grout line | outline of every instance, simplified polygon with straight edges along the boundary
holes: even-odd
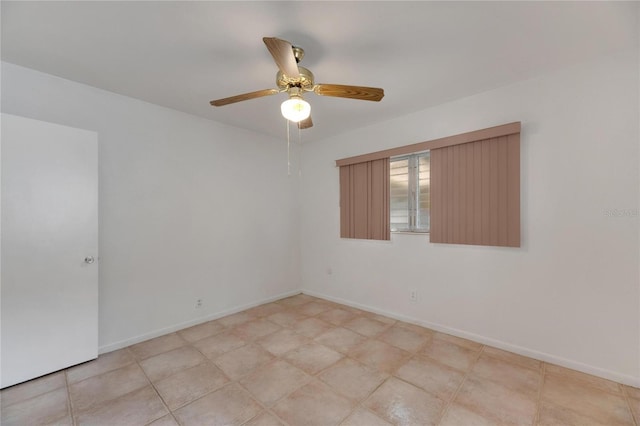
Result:
[[[188,405],[192,402],[200,399],[229,385],[229,384],[234,382],[218,367],[209,359],[205,359],[204,361],[197,365],[180,370],[169,376],[159,380],[160,381],[167,379],[187,370],[201,366],[204,364],[210,364],[214,368],[222,373],[229,381],[214,389],[207,392],[191,401],[189,401],[179,406],[172,410],[169,410],[172,415],[174,411],[176,411]]]
[[[127,349],[132,356],[136,363],[140,363],[146,360],[156,356],[161,355],[174,350],[182,348],[190,343],[179,334],[178,331],[175,331],[170,333],[163,335],[132,345],[120,349],[118,350]],[[153,340],[159,339],[167,337],[172,335],[176,335],[183,343],[181,346],[173,347],[167,350],[148,356],[144,358],[139,358],[135,352],[136,351],[131,350],[132,347],[149,342]],[[111,352],[107,352],[106,354]]]
[[[540,420],[540,412],[542,401],[542,394],[545,382],[546,374],[546,363],[542,361],[540,368],[540,383],[536,403],[536,411],[534,419],[534,425],[538,425]]]
[[[640,420],[636,415],[633,409],[632,408],[631,402],[631,398],[628,394],[625,388],[620,383],[619,385],[621,388],[622,394],[624,398],[628,408],[631,414],[631,416],[636,426],[640,425]]]
[[[356,411],[360,408],[368,412],[374,416],[375,417],[387,423],[389,423],[390,422],[386,419],[380,416],[379,414],[372,410],[368,407],[364,405],[364,400],[357,405],[357,406],[348,417],[346,417],[340,425],[343,425],[345,420],[347,419]]]
[[[468,377],[479,360],[484,351],[486,345],[482,345],[475,359],[471,364],[465,374],[461,382],[446,403],[444,408],[441,413],[436,424],[440,424],[445,417],[466,381]]]
[[[134,355],[127,347],[116,350],[117,351],[122,351],[126,350],[131,357],[132,361],[128,363],[109,369],[100,373],[88,376],[69,385],[74,385],[85,381],[91,379],[103,376],[109,373],[111,373],[117,370],[128,367],[133,364],[137,363],[138,361]],[[99,354],[98,358],[88,361],[85,363],[69,367],[64,370],[66,376],[67,371],[71,369],[80,365],[87,364],[98,360],[100,356],[104,356],[110,353],[106,353],[104,354]],[[67,379],[68,382],[68,376]]]
[[[267,412],[277,419],[279,421],[285,426],[296,426],[291,424],[287,422],[275,413],[276,412],[268,408]]]
[[[68,378],[67,374],[68,370],[69,369],[65,369],[63,373],[64,374],[65,382],[65,386],[67,394],[69,415],[71,416],[71,419],[73,426],[76,426],[77,424],[74,413],[73,405],[70,393]]]
[[[158,397],[161,401],[167,411],[167,413],[155,419],[146,424],[149,424],[163,417],[167,414],[171,414],[174,419],[179,425],[179,423],[168,406],[164,399],[155,386],[155,385],[148,376],[145,370],[143,369],[138,360],[136,360],[136,363],[148,381],[154,391]],[[137,391],[136,389],[135,391],[131,391],[133,392]]]
[[[258,404],[262,409],[255,415],[241,424],[244,425],[248,423],[254,419],[259,416],[264,412],[270,412],[269,407],[260,400],[249,391],[245,386],[240,383],[240,378],[233,382],[242,390],[248,394],[250,398]],[[286,395],[272,404],[275,405],[279,401],[289,395]],[[247,375],[242,377],[249,377]],[[279,419],[278,415],[275,417]],[[255,371],[258,369],[254,370]]]

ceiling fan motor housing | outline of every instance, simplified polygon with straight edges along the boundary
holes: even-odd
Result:
[[[306,91],[312,91],[314,84],[314,77],[311,71],[304,67],[298,66],[299,71],[299,75],[294,77],[288,76],[284,74],[279,70],[276,77],[276,83],[278,87],[282,90],[287,90],[292,87],[298,87]]]

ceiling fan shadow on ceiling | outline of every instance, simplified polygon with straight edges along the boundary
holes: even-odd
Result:
[[[338,97],[379,102],[384,96],[384,90],[380,88],[331,84],[315,84],[313,72],[297,64],[304,58],[304,50],[284,40],[273,37],[264,37],[263,40],[279,69],[276,76],[276,84],[278,88],[261,90],[211,101],[210,104],[217,107],[248,100],[286,92],[290,98],[282,103],[281,108],[282,115],[287,119],[297,123],[300,129],[311,128],[313,124],[310,113],[311,107],[303,98],[304,92],[312,92],[321,96]]]

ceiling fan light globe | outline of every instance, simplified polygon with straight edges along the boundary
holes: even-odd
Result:
[[[301,98],[296,97],[292,97],[281,104],[281,111],[283,116],[288,120],[294,122],[299,122],[306,119],[310,116],[310,112],[311,108],[309,103],[305,101]]]

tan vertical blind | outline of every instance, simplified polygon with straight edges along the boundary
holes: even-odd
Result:
[[[520,247],[520,132],[502,136],[439,148],[431,150],[431,222],[430,241],[436,243],[467,244],[516,247]]]
[[[389,158],[375,160],[352,164],[340,167],[340,233],[342,238],[390,240],[389,195]]]

